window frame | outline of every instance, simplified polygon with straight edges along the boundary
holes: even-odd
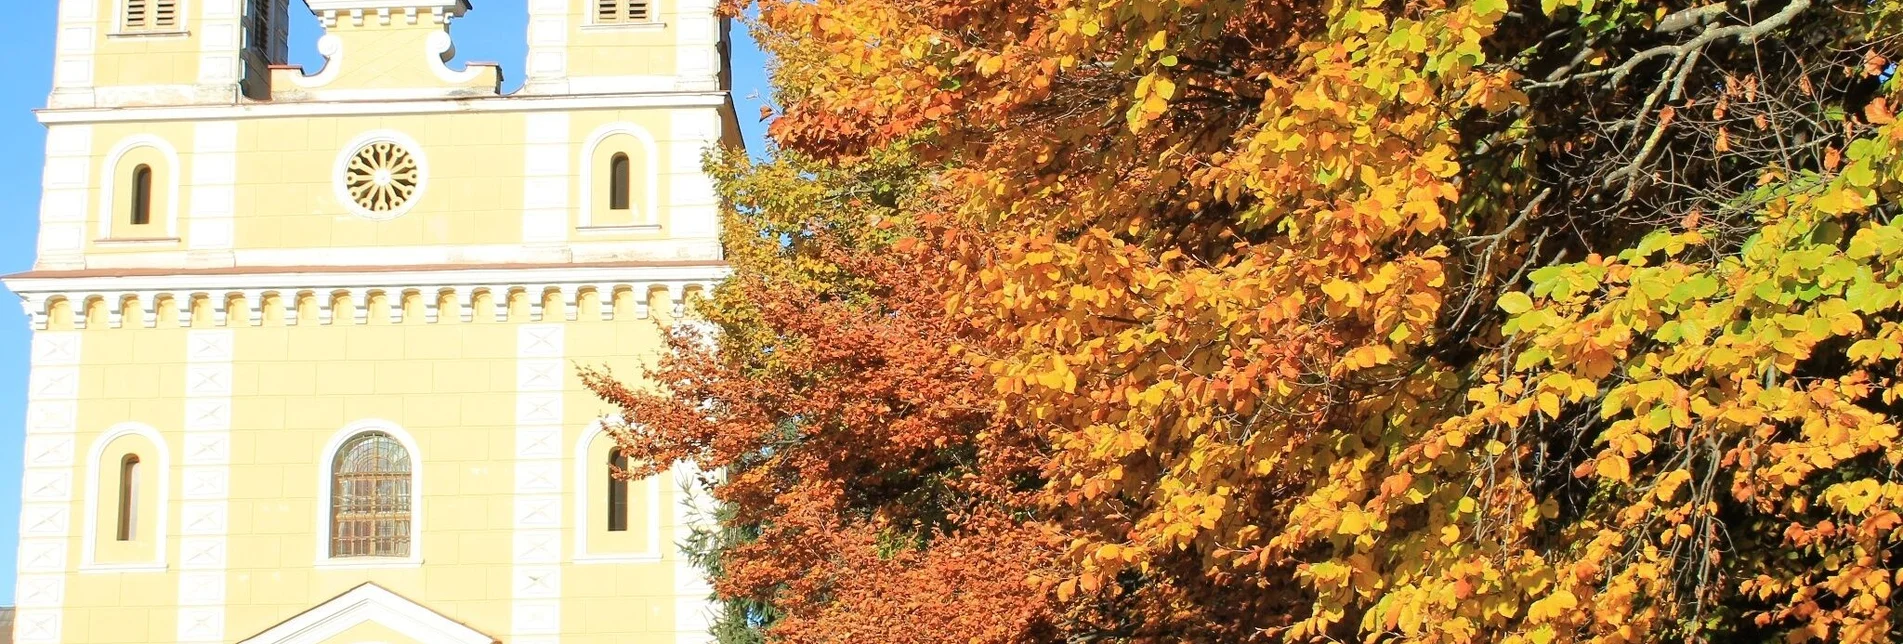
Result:
[[[400,558],[409,556],[408,526],[414,519],[411,507],[413,496],[408,487],[412,466],[408,450],[387,433],[372,430],[356,434],[347,440],[334,456],[331,470],[332,500],[329,517],[330,553],[331,558]],[[389,466],[357,469],[364,464]]]
[[[589,536],[595,529],[595,522],[605,519],[606,499],[596,500],[597,496],[607,496],[595,492],[594,484],[607,474],[608,460],[591,453],[596,440],[613,441],[600,420],[591,423],[577,438],[572,468],[574,472],[573,515],[575,519],[572,564],[614,564],[647,563],[661,561],[667,544],[662,540],[665,505],[662,494],[664,485],[683,483],[682,474],[674,469],[647,479],[628,481],[629,530],[641,529],[646,531],[646,548],[638,551],[616,551],[602,550],[590,543]],[[646,516],[635,516],[632,504],[636,494],[645,494]],[[611,445],[608,450],[611,455],[618,451]],[[646,484],[638,489],[635,483]]]
[[[88,451],[84,466],[74,470],[84,476],[84,515],[82,519],[80,571],[129,573],[162,572],[168,569],[168,525],[171,513],[170,482],[171,477],[169,448],[165,438],[152,426],[136,422],[125,422],[111,426],[97,437]],[[139,455],[138,475],[152,477],[152,485],[142,487],[142,504],[149,504],[153,511],[139,531],[129,543],[151,543],[150,559],[102,560],[99,552],[102,544],[125,543],[116,540],[116,528],[110,520],[118,515],[117,509],[108,516],[102,517],[106,504],[116,502],[117,492],[102,484],[102,470],[112,471],[114,483],[124,474],[121,470],[127,455]],[[129,438],[141,438],[147,447],[125,450],[114,448],[114,443]]]
[[[574,224],[576,232],[585,235],[628,235],[657,233],[664,228],[660,203],[660,166],[665,162],[655,139],[646,129],[632,122],[618,121],[605,124],[593,131],[579,150],[579,192],[581,200]],[[597,190],[607,178],[599,176],[610,166],[600,158],[608,151],[625,154],[629,157],[629,206],[631,223],[605,222],[599,220],[617,211],[609,208],[613,203],[600,203],[611,197],[610,190]],[[624,145],[615,143],[619,136],[631,137],[632,142]],[[638,156],[644,161],[638,167],[631,162]],[[644,188],[641,193],[634,193],[634,187]]]
[[[175,37],[188,35],[186,23],[189,13],[188,0],[115,0],[113,29],[108,35],[115,37]],[[172,25],[158,25],[155,18],[150,18],[154,24],[133,25],[129,20],[131,5],[135,2],[144,3],[146,16],[153,16],[161,5],[169,2],[172,9]]]
[[[587,27],[635,27],[652,25],[664,26],[659,20],[656,3],[652,0],[590,0],[591,8]],[[629,15],[637,4],[645,10],[641,17],[636,18]],[[604,17],[603,5],[612,5],[613,17]]]
[[[413,437],[398,424],[378,419],[367,419],[351,423],[339,429],[324,447],[316,470],[319,501],[315,506],[315,565],[327,568],[415,567],[422,565],[425,545],[423,534],[426,517],[423,472],[425,465],[423,454]],[[409,493],[408,554],[401,556],[334,556],[332,547],[333,523],[333,507],[335,503],[335,471],[344,448],[360,436],[379,432],[394,440],[407,454],[409,465]]]
[[[100,179],[100,197],[94,207],[97,213],[91,238],[95,243],[105,245],[176,245],[180,242],[178,226],[182,168],[177,150],[165,139],[151,134],[139,134],[123,138],[105,157],[98,169]],[[121,184],[133,181],[135,168],[139,165],[148,166],[152,172],[151,219],[147,225],[132,225],[128,216],[131,190],[125,190],[125,199],[121,199]]]

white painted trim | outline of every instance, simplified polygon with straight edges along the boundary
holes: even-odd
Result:
[[[726,278],[732,270],[725,266],[661,267],[542,267],[527,269],[489,269],[477,267],[447,270],[396,270],[373,272],[335,272],[287,273],[261,272],[240,274],[134,276],[129,277],[11,278],[3,282],[12,292],[24,294],[85,293],[122,291],[211,292],[224,290],[317,288],[334,289],[364,288],[403,285],[484,286],[494,284],[565,284],[677,282],[708,287]]]
[[[436,644],[494,644],[495,639],[371,583],[366,583],[249,638],[241,640],[239,644],[319,644],[362,623],[377,623],[418,641]]]
[[[318,73],[307,76],[300,74],[285,74],[298,88],[309,89],[323,87],[334,81],[340,76],[344,63],[344,44],[341,38],[335,34],[326,34],[317,41],[317,49],[320,55],[325,58],[325,65]]]
[[[157,150],[164,158],[168,167],[164,169],[169,180],[168,197],[164,212],[166,237],[175,239],[178,235],[178,210],[184,169],[180,163],[178,151],[171,143],[162,138],[153,135],[139,134],[122,139],[107,155],[101,169],[101,202],[98,209],[99,223],[99,238],[110,238],[112,225],[116,217],[115,189],[119,163],[136,148],[148,147]]]
[[[661,228],[659,224],[639,224],[635,225],[621,225],[599,226],[578,227],[576,232],[585,236],[610,236],[658,232]]]
[[[725,91],[705,92],[665,92],[578,96],[540,96],[518,95],[452,99],[432,98],[367,103],[345,102],[281,102],[234,105],[53,109],[41,110],[35,113],[42,124],[140,122],[179,122],[216,121],[258,118],[285,118],[347,116],[378,116],[461,113],[491,113],[620,109],[719,108],[728,106],[730,97]]]
[[[594,184],[594,157],[599,148],[611,137],[622,134],[635,138],[641,145],[646,156],[646,179],[644,189],[647,204],[643,212],[637,214],[637,225],[659,225],[659,167],[663,162],[659,155],[659,149],[653,136],[644,128],[635,123],[623,121],[604,125],[592,132],[581,148],[579,177],[581,186],[578,228],[592,228]]]
[[[635,31],[661,31],[667,27],[667,23],[659,21],[644,21],[640,22],[616,23],[592,23],[579,26],[583,32],[612,32]]]
[[[386,221],[398,218],[413,210],[426,196],[429,178],[429,167],[427,156],[419,142],[404,133],[393,130],[375,130],[358,135],[344,146],[334,164],[332,180],[334,196],[347,211],[361,218],[374,221]],[[393,211],[382,213],[372,212],[358,205],[349,193],[344,176],[352,159],[366,146],[381,142],[395,143],[411,155],[417,166],[417,181],[411,197]]]
[[[437,78],[447,83],[464,84],[477,80],[487,68],[476,65],[466,65],[464,70],[459,72],[448,68],[447,63],[454,58],[455,50],[453,39],[447,31],[433,31],[428,36],[425,45],[425,64]]]
[[[171,475],[169,449],[163,436],[151,426],[135,422],[124,422],[112,426],[92,444],[85,462],[88,466],[78,469],[86,475],[81,562],[80,571],[162,571],[166,569],[169,505],[169,486]],[[95,560],[98,535],[97,515],[100,503],[98,483],[101,461],[106,449],[113,441],[127,436],[138,436],[152,443],[156,452],[157,496],[154,550],[156,561],[99,563]]]
[[[130,39],[155,39],[159,40],[180,39],[190,38],[190,31],[176,31],[130,32],[118,31],[107,33],[106,37],[111,40]]]
[[[653,481],[649,488],[648,542],[651,550],[631,553],[606,552],[600,553],[592,552],[588,545],[590,518],[599,509],[592,504],[590,478],[605,473],[605,466],[591,459],[590,448],[596,438],[606,436],[607,432],[602,420],[592,422],[582,433],[575,447],[575,490],[574,494],[575,532],[575,549],[571,560],[578,564],[655,562],[661,560],[661,481]],[[646,479],[629,484],[650,482]]]
[[[348,17],[354,26],[363,27],[369,19],[381,25],[388,25],[400,17],[408,24],[417,24],[419,13],[427,13],[434,24],[443,24],[454,18],[462,17],[471,6],[467,0],[306,0],[307,7],[320,18],[320,23],[327,29],[337,28],[341,17]]]
[[[478,292],[507,293],[518,289],[533,293],[560,292],[562,311],[572,320],[584,290],[610,294],[623,287],[643,295],[635,300],[635,318],[649,317],[647,293],[665,290],[677,318],[682,312],[688,288],[711,289],[729,274],[726,266],[691,266],[681,267],[490,269],[486,270],[362,272],[356,273],[301,273],[61,278],[17,278],[3,281],[22,298],[22,304],[36,329],[46,329],[51,312],[62,303],[104,299],[110,308],[132,300],[138,307],[125,306],[109,319],[115,329],[131,318],[150,328],[158,321],[152,303],[167,297],[180,302],[198,302],[180,315],[188,321],[194,313],[208,311],[219,326],[256,326],[262,322],[263,310],[255,303],[276,294],[275,307],[295,306],[284,300],[313,297],[323,313],[317,321],[297,320],[298,324],[347,325],[365,321],[372,294],[412,292],[455,295],[449,310],[457,310],[464,321],[471,320]],[[246,310],[231,311],[227,295],[245,295]],[[425,317],[408,323],[436,322],[427,297]],[[333,312],[333,295],[347,296],[341,311]],[[541,319],[540,300],[531,302],[531,319]]]
[[[423,461],[420,449],[414,438],[397,423],[379,419],[362,419],[346,425],[334,433],[320,453],[317,484],[319,495],[317,507],[315,565],[324,568],[412,567],[422,564],[422,526],[424,519]],[[409,453],[411,469],[411,487],[410,555],[406,557],[394,558],[351,557],[335,558],[330,556],[330,542],[332,494],[332,472],[338,450],[350,439],[360,434],[374,431],[385,433],[396,439]],[[245,641],[281,641],[275,640],[254,640]]]

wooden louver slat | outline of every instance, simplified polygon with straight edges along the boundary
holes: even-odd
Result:
[[[125,0],[122,13],[122,30],[130,32],[143,31],[171,31],[179,25],[179,16],[177,0]]]
[[[126,0],[122,17],[124,30],[141,30],[147,28],[148,7],[147,0]]]
[[[636,22],[644,22],[650,19],[650,7],[649,0],[596,0],[596,22],[600,24],[612,24]]]
[[[177,25],[177,0],[157,0],[152,18],[151,28],[170,28]]]
[[[248,4],[247,15],[248,24],[246,38],[247,48],[255,52],[260,58],[269,59],[272,17],[271,12],[272,0],[251,0]]]

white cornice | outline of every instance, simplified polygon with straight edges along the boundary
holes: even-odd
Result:
[[[65,307],[76,329],[86,328],[86,312],[102,307],[106,326],[157,327],[160,301],[171,300],[183,326],[203,312],[218,326],[258,326],[269,309],[289,324],[362,324],[376,298],[394,323],[400,323],[412,309],[422,314],[415,322],[434,323],[441,313],[472,321],[479,294],[487,297],[497,319],[508,318],[509,302],[519,296],[528,309],[528,321],[542,321],[549,295],[556,295],[557,319],[578,320],[585,292],[611,301],[615,292],[629,292],[635,318],[648,318],[650,294],[662,292],[675,317],[682,315],[689,291],[709,291],[731,272],[725,265],[689,265],[681,266],[613,266],[389,269],[377,271],[341,271],[109,275],[26,274],[2,280],[20,299],[34,328],[46,331],[56,309]],[[307,301],[318,308],[319,320],[298,321],[297,313]],[[597,311],[601,319],[614,319],[612,304]],[[415,295],[420,311],[407,303]]]
[[[364,288],[403,285],[445,285],[540,284],[630,282],[718,282],[731,271],[721,264],[688,266],[574,267],[553,266],[528,268],[435,268],[416,270],[392,269],[385,271],[287,272],[264,269],[259,272],[113,276],[38,276],[30,275],[1,279],[9,289],[19,294],[97,292],[129,290],[230,291],[234,292],[252,289]]]
[[[658,108],[723,107],[729,102],[725,91],[709,92],[665,92],[630,94],[564,96],[535,96],[523,95],[454,99],[365,101],[250,103],[235,105],[146,107],[103,109],[45,109],[35,112],[41,124],[58,124],[217,120],[346,116],[377,116],[477,112],[486,113]]]

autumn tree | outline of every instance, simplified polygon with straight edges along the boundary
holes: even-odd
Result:
[[[1890,642],[1900,637],[1890,597],[1903,576],[1898,381],[1903,355],[1902,127],[1894,117],[1903,6],[1863,0],[1296,0],[1220,1],[752,0],[762,44],[776,57],[776,161],[722,165],[735,273],[654,373],[660,389],[630,389],[599,373],[590,382],[626,410],[625,447],[652,463],[689,459],[724,475],[715,492],[758,537],[721,550],[720,592],[782,610],[769,641],[845,641]]]

